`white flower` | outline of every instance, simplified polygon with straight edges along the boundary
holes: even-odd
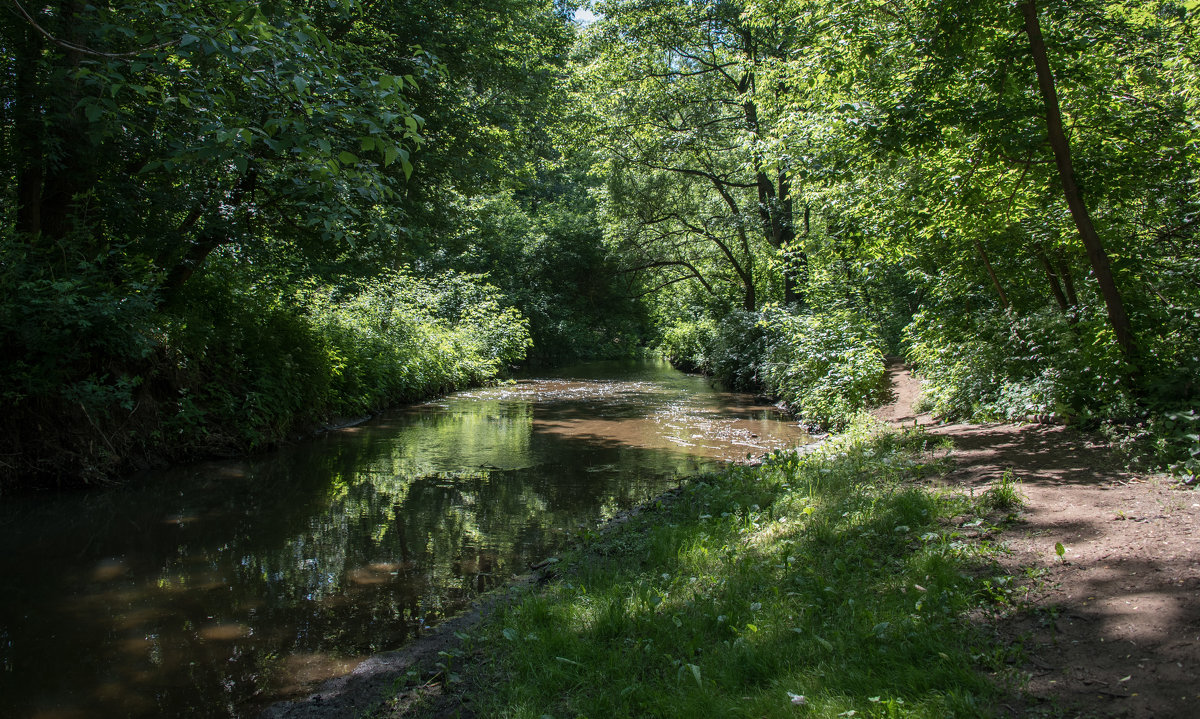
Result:
[[[808,704],[807,700],[805,696],[792,693],[788,691],[788,696],[789,696],[793,705],[802,706]]]

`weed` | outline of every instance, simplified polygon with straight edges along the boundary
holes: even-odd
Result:
[[[983,496],[983,505],[987,508],[994,511],[1011,512],[1023,506],[1024,500],[1019,488],[1019,482],[1015,477],[1011,468],[1005,470],[999,482],[993,485]]]

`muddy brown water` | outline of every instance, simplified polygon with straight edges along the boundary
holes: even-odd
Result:
[[[297,695],[324,679],[347,672],[369,654],[399,647],[491,587],[504,583],[569,540],[572,534],[666,490],[684,476],[809,440],[799,426],[750,396],[715,390],[707,381],[651,362],[595,363],[509,385],[454,394],[426,404],[391,411],[367,423],[327,433],[313,441],[254,458],[207,462],[142,476],[119,488],[82,495],[9,500],[0,509],[0,717],[251,717],[270,701]]]

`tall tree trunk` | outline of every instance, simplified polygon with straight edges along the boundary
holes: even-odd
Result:
[[[1038,18],[1035,0],[1024,0],[1019,5],[1024,17],[1025,27],[1035,65],[1039,88],[1045,108],[1049,140],[1054,153],[1065,197],[1105,302],[1109,321],[1113,329],[1119,346],[1126,359],[1132,361],[1136,354],[1136,346],[1132,329],[1123,301],[1112,274],[1108,257],[1093,224],[1073,174],[1069,144],[1064,132],[1059,103]]]

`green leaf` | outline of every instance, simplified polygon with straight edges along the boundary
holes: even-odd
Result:
[[[347,165],[352,165],[358,162],[359,157],[347,151],[343,151],[338,154],[339,161]]]
[[[388,146],[384,148],[384,165],[388,166],[393,163],[399,154],[398,149],[392,146]]]
[[[688,664],[688,666],[691,670],[693,676],[698,686],[702,688],[701,672],[698,665],[692,664]]]
[[[293,80],[292,81],[298,92],[303,93],[305,92],[308,86],[308,80],[301,75],[298,74],[293,76]]]

